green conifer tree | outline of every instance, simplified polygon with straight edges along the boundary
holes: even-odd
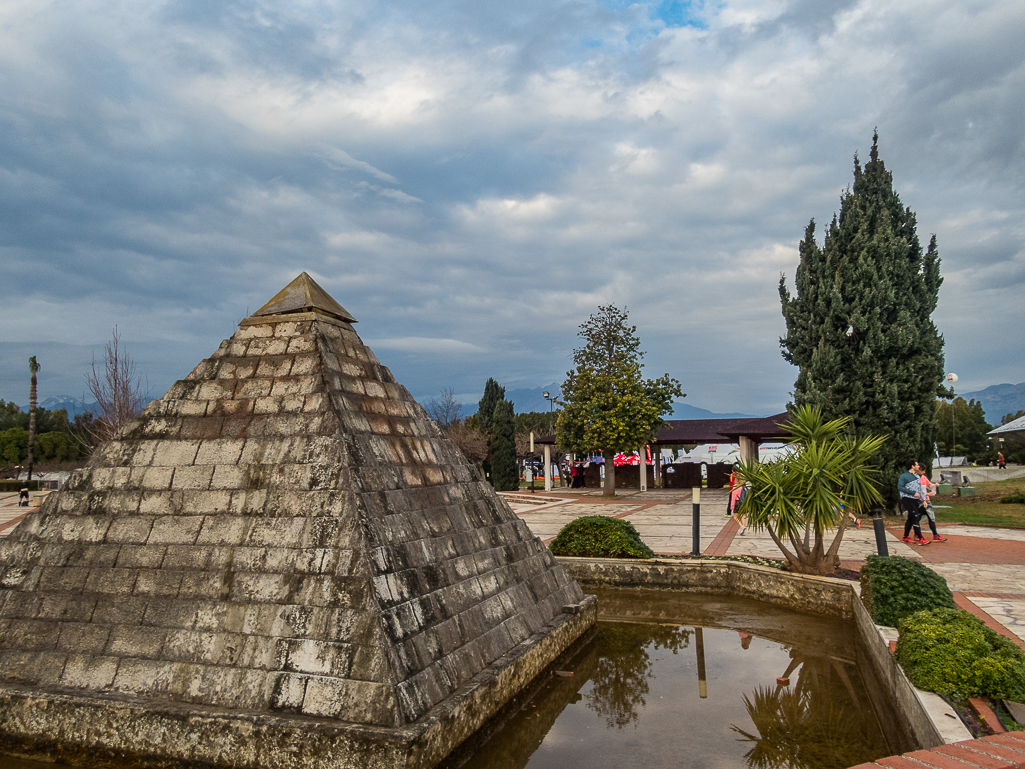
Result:
[[[492,451],[491,444],[495,407],[504,399],[505,388],[499,385],[493,378],[489,378],[486,383],[483,395],[478,405],[478,426],[485,436],[488,442],[487,455],[481,465],[487,478],[491,479],[492,468],[491,459]]]
[[[917,458],[926,464],[934,453],[936,396],[943,393],[943,340],[931,319],[942,280],[935,235],[924,254],[917,236],[915,214],[903,205],[878,154],[878,133],[874,134],[870,160],[863,169],[855,155],[853,188],[843,192],[839,216],[834,216],[821,249],[815,241],[815,223],[812,219],[800,244],[800,261],[796,276],[797,295],[792,298],[781,276],[779,290],[788,333],[780,340],[784,358],[800,368],[793,395],[796,405],[818,406],[827,420],[850,416],[854,433],[859,436],[878,434],[889,436],[878,456],[887,502],[896,504],[895,480],[905,459]]]
[[[497,403],[493,412],[492,432],[491,479],[493,487],[498,491],[513,491],[518,489],[518,470],[516,460],[515,429],[514,422],[514,407],[510,401],[503,399]]]

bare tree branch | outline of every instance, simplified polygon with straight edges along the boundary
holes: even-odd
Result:
[[[98,408],[98,413],[88,426],[89,434],[97,444],[113,439],[128,421],[140,414],[146,403],[146,392],[143,388],[142,379],[137,376],[135,363],[127,352],[120,347],[120,333],[115,325],[112,334],[112,340],[105,346],[103,368],[99,371],[94,355],[90,372],[86,374],[87,387]]]
[[[461,406],[454,398],[454,388],[441,388],[440,398],[430,397],[424,407],[430,417],[434,421],[443,429],[462,423]]]

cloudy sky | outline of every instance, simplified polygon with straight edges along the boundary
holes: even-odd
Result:
[[[90,358],[117,328],[157,397],[303,269],[360,320],[356,330],[420,399],[447,387],[475,402],[490,375],[514,390],[563,380],[579,326],[603,302],[627,307],[646,350],[647,374],[677,376],[695,407],[761,414],[782,410],[797,373],[780,358],[779,274],[793,281],[799,240],[810,218],[827,223],[851,179],[854,152],[867,159],[873,128],[902,200],[917,212],[921,240],[937,233],[945,278],[936,319],[946,339],[947,369],[959,373],[961,392],[1025,379],[1022,285],[1025,280],[1025,5],[1018,0],[725,0],[719,3],[606,0],[354,2],[3,0],[0,11],[0,398],[27,403],[29,354],[41,362],[40,396],[81,395]]]

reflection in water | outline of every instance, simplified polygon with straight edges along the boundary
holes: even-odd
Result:
[[[625,616],[634,599],[617,605],[601,596],[603,613],[615,609],[618,621],[601,620],[595,639],[564,667],[573,671],[573,677],[555,677],[518,713],[461,767],[465,769],[563,769],[570,767],[660,769],[692,767],[727,769],[842,769],[915,747],[888,743],[880,729],[864,683],[854,663],[849,626],[841,621],[782,612],[749,602],[691,595],[694,611],[687,616],[687,606],[673,605],[657,616],[659,624],[641,624],[639,615]],[[776,677],[791,677],[792,686],[777,686]],[[693,620],[672,625],[670,619]]]
[[[650,652],[668,650],[675,654],[689,644],[690,630],[685,628],[629,623],[601,623],[598,628],[596,644],[600,650],[590,680],[590,687],[584,698],[588,707],[603,718],[608,728],[620,729],[637,721],[639,709],[645,706],[645,697],[649,692],[648,680],[653,676]]]
[[[755,745],[744,755],[751,769],[810,769],[851,766],[847,758],[867,745],[884,752],[886,747],[874,719],[865,718],[866,702],[859,702],[858,692],[843,664],[834,658],[807,656],[796,650],[790,650],[791,662],[782,677],[788,677],[798,669],[798,678],[795,686],[758,687],[751,697],[744,695],[746,710],[757,734],[753,734],[736,725],[731,728]],[[836,690],[844,691],[846,697],[836,697]]]

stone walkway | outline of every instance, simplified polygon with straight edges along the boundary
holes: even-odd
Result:
[[[1025,531],[963,525],[942,526],[941,533],[949,539],[922,548],[901,542],[902,530],[895,527],[886,530],[889,554],[922,561],[946,579],[959,605],[981,617],[994,629],[1025,647],[1025,542]],[[605,501],[596,489],[559,489],[549,492],[502,494],[535,534],[548,544],[565,524],[583,515],[610,515],[630,520],[643,540],[659,554],[675,555],[690,554],[692,546],[692,507],[690,490],[621,491],[615,500]],[[748,555],[780,559],[781,553],[767,532],[748,530],[743,534],[735,520],[725,517],[726,490],[706,490],[702,492],[700,526],[701,552],[706,555]],[[877,553],[872,520],[865,520],[861,528],[848,527],[839,550],[844,567],[858,570],[867,556]]]

